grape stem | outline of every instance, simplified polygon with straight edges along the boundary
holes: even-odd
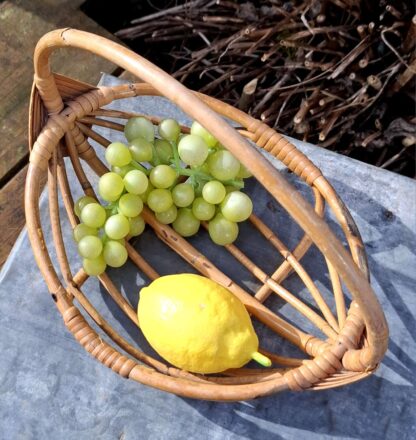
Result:
[[[103,207],[107,210],[109,210],[111,215],[114,215],[118,213],[119,212],[118,207],[118,202],[111,202],[113,203],[109,203],[107,206]]]
[[[139,163],[134,160],[132,160],[130,164],[135,168],[143,172],[144,174],[149,175],[149,170],[148,170]]]
[[[265,367],[270,367],[272,364],[271,360],[269,358],[257,351],[253,353],[252,352],[251,358],[257,362],[261,365]]]
[[[204,173],[197,170],[193,170],[188,168],[180,168],[176,170],[178,174],[191,177],[192,176],[200,180],[204,180],[208,181],[212,180],[212,177],[207,174]]]
[[[181,168],[180,165],[180,160],[177,147],[177,143],[175,142],[171,142],[173,154],[173,159],[175,168],[178,173]]]
[[[213,180],[213,177],[205,173],[198,170],[187,168],[182,168],[180,164],[180,160],[179,156],[176,142],[171,142],[173,154],[173,160],[171,160],[171,164],[174,168],[178,175],[187,176],[191,178],[191,183],[195,188],[199,182],[204,181],[209,181]],[[231,179],[223,182],[224,185],[236,187],[238,189],[244,188],[244,184],[243,180]]]
[[[172,166],[173,165],[178,175],[186,176],[191,177],[192,183],[196,183],[196,181],[209,181],[213,180],[213,177],[207,174],[200,171],[187,168],[182,168],[176,165],[176,163],[172,162]],[[233,179],[221,182],[226,186],[232,186],[238,189],[244,188],[244,184],[243,180]]]
[[[180,160],[179,156],[176,142],[171,142],[173,154],[173,159],[171,163],[175,169],[178,175],[187,176],[191,178],[191,183],[194,187],[197,186],[197,181],[205,180],[208,181],[212,180],[211,176],[197,170],[193,170],[189,168],[182,168],[180,164]]]
[[[233,179],[231,180],[230,180],[222,182],[225,186],[233,186],[239,189],[245,188],[244,187],[244,182],[243,180]]]

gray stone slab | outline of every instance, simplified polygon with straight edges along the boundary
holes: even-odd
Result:
[[[416,435],[415,417],[416,301],[414,290],[416,274],[416,185],[414,181],[300,142],[293,141],[319,166],[349,207],[357,222],[368,250],[373,286],[386,313],[391,333],[389,350],[380,369],[369,379],[346,387],[323,392],[285,393],[253,401],[226,404],[191,400],[164,393],[121,378],[91,358],[66,330],[35,264],[26,232],[22,233],[0,276],[0,439],[11,439],[151,439],[264,439],[324,439],[329,438],[352,439],[413,439]],[[299,229],[291,223],[279,205],[254,181],[246,189],[255,200],[256,213],[291,246],[300,235]],[[130,325],[94,279],[87,282],[84,289],[91,301],[125,338],[152,353],[137,330]],[[134,245],[160,268],[160,273],[193,270],[180,261],[147,231]],[[239,243],[264,270],[271,271],[279,261],[273,249],[258,243],[257,234],[246,225]],[[144,97],[125,100],[124,108],[162,116],[173,116],[185,124],[189,119],[163,98]],[[122,270],[114,270],[109,274],[133,304],[137,304],[137,292],[148,280],[129,264]],[[262,326],[255,325],[264,346],[281,353],[299,354]],[[320,288],[328,295],[323,263],[312,250],[306,255],[306,264]],[[223,266],[225,272],[252,291],[259,284],[230,258]],[[227,254],[222,250],[210,245],[203,233],[191,240],[215,261]],[[300,317],[282,302],[273,297],[267,301],[271,308],[297,323],[302,322]],[[68,224],[63,214],[63,224],[71,266],[75,272],[79,264],[71,239]],[[292,277],[284,284],[308,301],[306,292],[296,278]],[[41,205],[42,222],[48,232],[47,194],[43,194]],[[309,198],[308,188],[288,173],[288,178]],[[120,80],[105,75],[103,84],[114,84]],[[76,195],[81,191],[73,176],[69,176]],[[46,242],[54,255],[50,234],[46,232]],[[272,160],[284,174],[284,167]],[[118,102],[111,105],[116,109],[122,103]],[[313,328],[303,324],[305,330]]]

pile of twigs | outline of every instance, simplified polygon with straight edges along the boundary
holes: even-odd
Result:
[[[227,0],[196,0],[178,4],[132,21],[132,26],[119,31],[116,35],[125,40],[133,40],[153,49],[145,54],[152,59],[152,51],[161,52],[172,58],[163,67],[188,86],[236,105],[286,134],[294,136],[392,170],[413,176],[416,138],[415,129],[416,19],[413,2],[401,0],[394,1],[350,0],[283,1],[273,0],[242,2]]]

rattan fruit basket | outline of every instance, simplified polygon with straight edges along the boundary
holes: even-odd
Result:
[[[317,167],[289,141],[263,123],[218,100],[189,90],[153,64],[127,49],[101,37],[73,29],[62,29],[48,33],[38,42],[34,57],[35,76],[31,99],[29,127],[30,163],[26,181],[25,204],[28,232],[37,263],[66,326],[80,344],[100,362],[122,376],[165,391],[192,398],[222,401],[233,401],[251,399],[287,390],[321,390],[348,384],[366,377],[376,369],[387,349],[388,329],[383,312],[370,285],[365,249],[357,228],[347,208]],[[75,226],[77,222],[64,157],[68,156],[80,184],[87,195],[93,195],[94,191],[83,168],[86,163],[99,175],[108,171],[90,144],[90,138],[106,147],[109,141],[94,130],[94,126],[102,125],[115,130],[123,129],[123,124],[111,122],[104,117],[117,118],[125,122],[132,114],[101,108],[116,100],[144,95],[165,96],[191,117],[200,122],[249,169],[258,181],[303,230],[304,236],[292,250],[259,218],[252,214],[250,221],[283,258],[283,262],[268,276],[234,244],[225,248],[261,282],[262,286],[253,296],[223,273],[218,262],[210,261],[190,243],[168,226],[160,224],[148,209],[143,215],[148,226],[153,229],[157,237],[202,274],[225,286],[243,302],[254,320],[259,320],[280,337],[290,342],[304,353],[303,360],[268,352],[274,368],[253,370],[245,368],[215,376],[195,374],[172,367],[150,356],[128,342],[105,320],[83,292],[83,285],[88,277],[82,269],[73,274],[69,264],[62,232],[58,203],[59,192],[63,200],[70,223]],[[82,49],[104,57],[137,76],[143,82],[109,87],[97,87],[51,72],[50,57],[55,50],[66,47]],[[329,307],[313,279],[300,262],[313,243],[325,259],[333,294],[334,311]],[[309,334],[272,311],[264,302],[271,293],[278,295],[318,329],[324,337]],[[315,200],[313,207],[247,140],[268,151],[311,188]],[[47,173],[50,219],[57,261],[52,261],[46,245],[40,220],[39,201],[42,181]],[[128,318],[138,325],[136,313],[105,272],[98,279]],[[283,287],[282,282],[294,272],[309,290],[315,304],[314,309]],[[151,281],[159,274],[132,245],[127,244],[130,259]],[[325,206],[329,209],[341,228],[348,246],[344,247],[325,221],[324,214]],[[93,329],[83,314],[88,314],[97,325],[98,330]],[[225,123],[223,116],[235,121],[238,129]],[[352,299],[347,309],[345,292],[346,288]]]

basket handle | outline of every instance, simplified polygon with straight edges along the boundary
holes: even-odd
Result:
[[[324,220],[317,215],[309,204],[281,174],[233,128],[203,102],[192,92],[168,74],[147,60],[128,49],[108,39],[82,31],[68,28],[53,31],[43,36],[37,44],[34,57],[35,83],[50,114],[59,113],[63,108],[63,103],[50,68],[50,56],[56,49],[64,47],[73,47],[89,51],[118,65],[154,87],[158,91],[173,102],[195,120],[199,121],[208,130],[222,143],[255,175],[257,179],[276,199],[309,236],[324,255],[330,260],[361,309],[367,332],[368,347],[360,351],[360,361],[363,365],[374,366],[381,360],[387,347],[388,333],[387,323],[380,305],[367,279],[354,262],[351,256],[336,237]]]

